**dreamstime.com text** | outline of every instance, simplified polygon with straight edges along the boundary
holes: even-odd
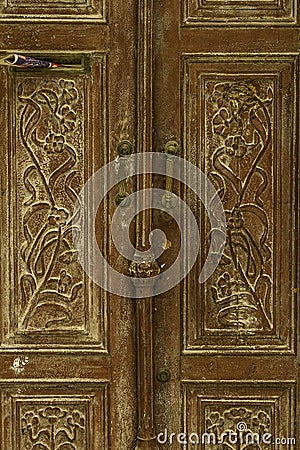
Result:
[[[277,445],[296,446],[296,437],[275,437],[269,433],[258,434],[246,430],[244,431],[238,431],[228,430],[218,435],[209,432],[199,433],[193,432],[188,434],[183,432],[178,433],[170,432],[166,429],[157,435],[157,440],[158,444],[173,444],[177,442],[182,445],[192,444],[193,445],[203,444],[212,445],[217,445],[225,443],[233,445],[235,444],[258,445],[264,444],[269,445],[273,444]]]

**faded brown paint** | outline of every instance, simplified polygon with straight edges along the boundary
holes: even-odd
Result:
[[[244,2],[146,1],[138,2],[96,2],[91,6],[68,3],[63,11],[50,1],[43,11],[38,3],[29,4],[26,18],[18,1],[0,9],[0,55],[17,51],[64,61],[83,62],[80,69],[45,71],[1,69],[2,200],[1,291],[2,303],[0,369],[1,403],[1,446],[2,450],[32,449],[44,429],[44,448],[73,445],[76,450],[156,448],[155,434],[167,428],[169,432],[204,433],[209,425],[220,433],[235,426],[238,414],[255,433],[259,421],[283,437],[295,437],[299,429],[299,386],[296,313],[297,276],[296,195],[298,128],[298,58],[299,46],[296,1],[290,0],[284,5],[260,1],[255,8]],[[222,194],[233,237],[225,252],[225,260],[203,288],[196,283],[203,260],[203,252],[185,283],[154,299],[133,300],[116,298],[92,287],[72,257],[71,242],[56,251],[55,242],[61,239],[67,219],[80,186],[90,173],[117,156],[117,144],[125,138],[134,143],[138,152],[161,151],[170,139],[181,143],[181,155],[205,170]],[[158,263],[170,266],[180,246],[177,226],[159,214],[143,213],[138,221],[133,238],[141,251],[145,247],[151,226],[163,228],[170,244]],[[110,242],[109,228],[98,228],[98,243],[116,269],[127,272],[128,267]],[[181,187],[182,198],[187,198],[202,228],[203,250],[209,239],[203,207]],[[99,213],[99,223],[109,224],[115,208],[116,188]],[[131,265],[131,274],[141,277],[157,273],[156,261]],[[140,176],[137,186],[165,188],[167,180]],[[239,199],[244,196],[261,223],[246,218],[246,208]],[[244,236],[252,253],[237,250]],[[166,383],[156,375],[164,370],[172,376]],[[43,297],[44,287],[52,291],[52,304]],[[242,186],[250,172],[249,193]],[[176,441],[161,448],[182,448]],[[61,306],[72,298],[75,307]],[[55,240],[41,251],[48,238]],[[42,111],[35,123],[34,111]],[[172,189],[179,192],[178,184],[172,183]],[[62,165],[63,182],[58,181]],[[32,169],[32,153],[37,155]],[[253,157],[243,158],[249,150]],[[198,447],[211,450],[211,445]],[[135,180],[128,186],[134,190]]]
[[[228,3],[220,9],[217,3],[184,1],[157,2],[155,8],[154,112],[154,144],[156,151],[162,151],[166,141],[170,139],[181,141],[183,157],[200,167],[210,177],[222,199],[227,218],[230,241],[225,247],[224,256],[212,277],[202,286],[197,282],[207,251],[209,232],[204,208],[196,198],[182,187],[173,187],[188,202],[198,220],[201,231],[201,254],[194,268],[183,284],[154,300],[154,350],[156,371],[166,367],[172,372],[171,380],[164,384],[157,381],[155,387],[155,412],[159,431],[198,433],[214,430],[219,433],[235,428],[231,420],[239,411],[250,429],[255,416],[261,412],[276,435],[299,438],[299,387],[296,293],[296,258],[298,253],[296,212],[298,147],[298,28],[292,26],[293,18],[286,9],[281,17],[271,8],[266,15],[258,14],[264,3],[251,9],[250,2]],[[161,258],[162,262],[171,264],[179,244],[176,223],[168,222],[163,228],[172,246]],[[261,212],[261,222],[246,218],[248,208]],[[258,20],[277,27],[250,27]],[[165,444],[163,448],[182,448],[175,439],[172,445]],[[207,443],[196,447],[205,450],[218,448]],[[157,186],[164,187],[164,180],[157,179]],[[240,252],[249,237],[251,244]],[[158,214],[154,225],[162,224]],[[291,24],[284,28],[279,26],[283,22]],[[291,450],[298,448],[299,444],[290,445]],[[266,182],[260,191],[262,178]],[[263,103],[264,112],[258,112]],[[190,443],[187,448],[196,448]]]
[[[62,241],[76,196],[87,177],[104,164],[116,158],[118,141],[136,136],[136,62],[135,58],[136,24],[133,2],[109,4],[109,22],[106,2],[97,2],[94,10],[70,3],[64,10],[55,9],[55,2],[48,3],[48,11],[33,1],[26,11],[33,14],[32,18],[24,17],[24,8],[17,2],[12,4],[9,12],[1,7],[0,28],[1,55],[15,52],[54,59],[58,62],[83,64],[75,69],[52,71],[1,68],[1,131],[3,145],[1,149],[1,233],[3,237],[1,247],[1,350],[0,355],[1,415],[0,448],[4,450],[31,448],[40,441],[47,448],[74,448],[78,450],[118,448],[131,448],[136,439],[135,322],[134,305],[132,301],[108,295],[87,280],[73,258],[71,241]],[[99,227],[98,234],[101,247],[117,268],[119,263],[115,250],[108,245],[108,229]],[[103,222],[108,224],[115,207],[113,192],[111,200],[100,212]],[[61,244],[56,247],[53,243],[44,248],[49,238]],[[44,290],[53,292],[45,296]]]

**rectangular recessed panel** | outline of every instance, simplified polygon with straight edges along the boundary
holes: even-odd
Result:
[[[2,248],[3,258],[7,258],[3,276],[2,291],[6,293],[3,305],[3,339],[5,344],[50,342],[59,346],[67,343],[105,346],[106,337],[105,310],[105,295],[86,276],[78,260],[73,241],[73,233],[77,231],[73,220],[76,216],[75,202],[85,181],[92,174],[105,158],[104,145],[100,156],[99,148],[104,142],[105,90],[105,60],[100,56],[93,60],[90,74],[84,70],[50,72],[18,70],[6,73],[7,83],[7,123],[2,123],[10,133],[10,145],[1,156],[6,163],[3,167],[4,185],[7,211],[4,204],[3,217],[7,219],[3,224],[3,231],[7,237]],[[89,120],[92,113],[94,120]]]
[[[236,450],[241,449],[255,449],[268,450],[277,442],[276,449],[288,448],[292,450],[296,449],[295,431],[293,425],[295,416],[294,401],[294,389],[293,385],[278,386],[261,383],[254,385],[243,383],[239,385],[215,383],[199,384],[187,384],[183,385],[184,393],[184,430],[188,444],[186,449],[198,448],[202,450],[216,450],[220,448]]]
[[[229,25],[244,26],[259,25],[295,25],[297,20],[297,2],[294,0],[252,0],[248,1],[242,0],[231,0],[227,1],[221,0],[182,0],[182,19],[183,25],[196,26],[224,26]]]
[[[1,388],[1,426],[4,431],[2,438],[2,448],[14,450],[25,449],[31,450],[35,449],[46,450],[54,449],[69,450],[97,450],[101,448],[108,448],[107,439],[107,397],[106,386],[96,385],[92,387],[81,385],[68,392],[68,388],[63,388],[57,384],[55,387],[39,384],[22,386],[18,389],[7,386]]]
[[[293,255],[292,232],[287,236],[285,230],[293,230],[293,154],[295,106],[294,84],[295,80],[295,62],[293,56],[255,57],[222,56],[218,57],[198,57],[185,58],[185,76],[184,99],[186,158],[200,167],[213,185],[222,203],[226,219],[226,244],[221,258],[212,274],[205,283],[199,283],[197,278],[209,253],[211,243],[217,253],[221,236],[215,233],[213,242],[208,218],[202,204],[187,192],[187,198],[198,218],[201,231],[201,256],[196,267],[187,281],[187,288],[184,292],[186,315],[185,330],[188,350],[212,351],[236,349],[242,350],[255,345],[252,349],[258,351],[264,348],[291,351],[293,344],[294,322],[291,265],[287,263],[286,254]]]
[[[72,2],[69,0],[47,0],[43,2],[36,0],[2,0],[0,7],[0,20],[5,22],[10,21],[14,21],[23,22],[35,20],[36,21],[67,21],[74,20],[82,22],[87,21],[99,22],[106,23],[106,4],[105,0],[76,0]]]

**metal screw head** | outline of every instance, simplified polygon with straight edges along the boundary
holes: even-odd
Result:
[[[179,154],[180,150],[180,146],[178,142],[174,141],[170,141],[166,143],[164,147],[164,152],[170,155],[175,155],[175,156]]]
[[[167,382],[169,381],[171,377],[171,373],[170,370],[166,369],[162,369],[158,371],[157,376],[157,380],[161,382]]]
[[[123,140],[118,144],[117,148],[117,152],[120,157],[124,156],[128,156],[132,154],[133,150],[133,144],[128,140]]]

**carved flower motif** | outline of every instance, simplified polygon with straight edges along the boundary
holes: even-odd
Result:
[[[225,100],[224,99],[224,93],[226,89],[226,84],[222,83],[215,85],[213,92],[211,96],[211,101],[219,107],[217,108],[220,108],[226,104]]]
[[[218,282],[218,285],[220,289],[223,296],[227,296],[232,294],[230,276],[228,272],[225,272],[222,277],[221,276]]]
[[[62,108],[61,112],[62,116],[63,116],[61,120],[61,127],[62,133],[66,133],[71,132],[75,129],[76,125],[76,115],[74,111],[67,105],[66,105]]]
[[[242,82],[229,84],[225,89],[224,96],[224,100],[228,100],[234,110],[241,111],[250,109],[258,103],[258,98],[255,85],[252,81],[246,81]]]
[[[48,218],[48,221],[50,225],[58,226],[63,227],[66,223],[66,221],[68,217],[68,213],[63,208],[59,209],[55,207],[53,207],[51,211],[51,213]]]
[[[252,413],[248,410],[244,408],[234,408],[225,413],[225,417],[231,420],[235,423],[241,422],[242,421],[246,421],[251,418]]]
[[[43,410],[39,411],[40,416],[47,419],[51,425],[57,422],[58,420],[66,415],[66,411],[63,410],[59,407],[48,407]]]
[[[31,412],[29,412],[24,415],[21,422],[22,431],[23,433],[30,429],[34,429],[33,430],[36,434],[37,429],[39,426],[39,418]]]
[[[264,432],[269,429],[270,425],[270,419],[268,415],[263,411],[260,411],[257,416],[253,418],[253,424],[254,426],[258,426]]]
[[[207,431],[211,431],[217,428],[219,428],[223,427],[224,423],[224,419],[220,414],[219,412],[212,412],[209,417],[206,421],[206,427]]]
[[[71,284],[72,278],[72,276],[65,271],[67,270],[61,270],[59,279],[58,280],[58,292],[61,293],[66,293],[68,290]]]
[[[85,420],[84,422],[84,417],[78,411],[74,411],[73,410],[71,418],[70,416],[67,421],[70,426],[73,426],[78,427],[82,429],[84,428]]]
[[[245,141],[243,137],[241,136],[229,136],[225,141],[225,151],[229,156],[242,157],[247,153],[247,146]]]
[[[149,278],[159,274],[160,272],[160,268],[158,265],[157,261],[151,261],[141,261],[140,262],[134,261],[131,264],[129,268],[129,274],[137,278]]]
[[[63,136],[54,134],[53,132],[46,137],[46,142],[44,146],[44,148],[47,152],[48,154],[55,153],[60,153],[64,150],[64,146],[65,140]]]
[[[60,83],[60,85],[63,90],[63,100],[68,104],[72,103],[77,97],[78,93],[77,92],[77,88],[76,90],[74,81],[68,80],[61,80]]]
[[[214,132],[226,138],[230,135],[228,134],[233,134],[237,132],[238,130],[238,126],[237,122],[230,117],[228,112],[226,108],[221,108],[219,112],[214,116],[213,121]]]

